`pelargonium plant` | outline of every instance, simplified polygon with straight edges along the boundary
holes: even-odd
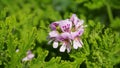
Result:
[[[68,53],[70,52],[71,48],[72,45],[74,49],[78,49],[78,47],[82,47],[83,43],[80,37],[81,37],[84,31],[84,27],[86,26],[83,25],[84,21],[79,19],[76,15],[77,14],[73,14],[70,19],[62,20],[54,22],[50,24],[51,31],[49,33],[49,43],[48,41],[49,45],[52,41],[53,43],[53,48],[57,48],[60,44],[61,45],[60,50],[60,52],[65,52],[66,49]]]

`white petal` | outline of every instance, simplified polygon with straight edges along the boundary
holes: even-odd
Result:
[[[81,48],[83,44],[82,40],[80,40],[81,46]]]
[[[76,49],[77,49],[79,44],[78,45],[78,41],[77,43],[75,39],[73,42],[73,48]]]
[[[68,54],[69,53],[71,49],[70,45],[68,45],[67,50]]]
[[[23,61],[28,61],[28,58],[26,57],[21,60]]]
[[[51,41],[48,41],[49,46],[50,44],[50,43],[54,40],[49,40]]]
[[[79,41],[79,46],[77,47],[82,47],[82,45]]]
[[[50,37],[57,37],[59,35],[57,31],[51,31],[49,34]]]
[[[53,48],[57,48],[58,46],[58,42],[54,41],[56,42],[53,42]]]
[[[76,15],[77,14],[73,14],[70,19],[74,24],[75,26],[77,24],[79,19],[78,18]]]
[[[72,37],[70,33],[66,32],[63,33],[62,32],[60,36],[65,39],[72,39]]]
[[[81,40],[76,39],[73,41],[73,45],[74,49],[77,49],[78,47],[82,47],[83,44]]]
[[[78,36],[78,32],[77,31],[75,32],[71,32],[72,39],[75,39],[76,36]]]
[[[84,20],[81,20],[81,24],[85,23],[84,22]]]
[[[63,44],[60,48],[60,52],[65,52],[66,46]]]
[[[83,25],[84,21],[82,20],[81,20],[76,24],[75,28],[76,26],[76,30],[77,29],[81,27],[83,28]]]

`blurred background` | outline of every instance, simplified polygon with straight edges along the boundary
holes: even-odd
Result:
[[[120,0],[0,0],[0,68],[8,67],[9,68],[39,68],[43,68],[48,66],[50,68],[58,68],[55,66],[59,66],[61,68],[61,66],[66,66],[63,68],[75,68],[73,67],[80,68],[78,67],[85,68],[112,68],[112,66],[115,68],[120,68],[120,16]],[[48,41],[46,37],[48,36],[48,32],[50,31],[49,26],[50,23],[68,18],[70,18],[72,14],[76,14],[79,18],[85,21],[85,25],[89,25],[86,27],[85,32],[81,38],[82,38],[84,45],[83,47],[78,49],[79,50],[72,50],[70,54],[66,53],[61,53],[59,52],[59,48],[57,49],[53,49],[52,44],[49,47],[47,43]],[[30,62],[22,63],[21,60],[26,54],[27,50],[31,50],[35,55],[35,59],[34,59]],[[19,53],[15,53],[16,49],[20,49]]]
[[[91,20],[98,21],[99,21],[107,26],[112,27],[114,29],[119,31],[120,25],[120,1],[118,0],[11,0],[13,1],[9,0],[0,0],[0,11],[1,13],[0,20],[4,20],[7,17],[13,14],[19,13],[21,10],[23,14],[25,13],[30,14],[34,14],[34,16],[39,16],[39,19],[45,20],[50,22],[63,19],[71,17],[69,16],[74,13],[77,14],[78,17],[85,20],[86,22],[91,19]]]

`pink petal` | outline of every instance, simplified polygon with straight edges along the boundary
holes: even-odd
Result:
[[[76,32],[71,32],[72,39],[74,39],[77,35],[78,37],[78,33]]]
[[[65,32],[70,32],[70,31],[72,27],[72,22],[68,19],[60,21],[59,25],[62,31]]]
[[[27,52],[27,56],[22,59],[22,61],[27,61],[32,59],[33,57],[34,59],[34,54],[32,54],[32,53],[29,49]]]
[[[62,33],[61,33],[60,37],[64,39],[71,39],[72,37],[70,33],[66,32]]]
[[[83,25],[84,21],[79,19],[76,15],[77,14],[73,14],[70,19],[70,21],[72,21],[75,26],[76,30],[77,29],[82,25]]]
[[[50,38],[55,37],[57,37],[59,35],[57,31],[51,31],[49,34]]]
[[[59,24],[59,22],[54,22],[50,24],[51,30],[56,30],[56,29]]]
[[[68,54],[69,53],[71,49],[70,44],[66,45],[67,47],[66,46],[67,49]]]
[[[77,25],[79,21],[78,16],[77,18],[76,14],[73,14],[70,19],[74,24],[75,25]]]
[[[80,37],[83,33],[85,31],[83,30],[85,29],[79,29],[77,32]]]
[[[72,38],[73,39],[76,37],[81,36],[83,34],[84,30],[85,29],[80,29],[74,32],[71,32]]]
[[[75,26],[77,30],[80,26],[82,26],[84,22],[83,20],[79,20],[79,21]]]
[[[74,49],[78,49],[78,47],[82,47],[82,45],[79,40],[74,40],[73,43],[73,47]]]

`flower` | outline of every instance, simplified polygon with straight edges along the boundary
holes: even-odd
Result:
[[[22,59],[22,61],[28,61],[34,58],[34,54],[31,54],[33,53],[29,50],[28,52],[27,50],[27,56]]]
[[[68,53],[70,52],[71,48],[72,45],[74,49],[78,49],[78,47],[82,47],[83,43],[81,39],[80,40],[80,36],[83,34],[84,30],[84,27],[86,26],[83,25],[84,21],[79,19],[75,14],[73,14],[70,19],[62,20],[55,22],[51,23],[50,25],[51,31],[49,33],[49,43],[48,41],[49,45],[52,41],[53,43],[53,48],[56,48],[60,45],[58,44],[62,44],[60,48],[60,52],[65,52],[66,49]]]
[[[83,25],[84,21],[77,18],[77,17],[74,13],[70,19],[73,23],[74,27],[72,28],[74,28],[74,32],[71,33],[73,38],[73,48],[76,49],[79,47],[82,47],[83,44],[80,38],[81,34],[82,35],[84,31],[84,26]]]

